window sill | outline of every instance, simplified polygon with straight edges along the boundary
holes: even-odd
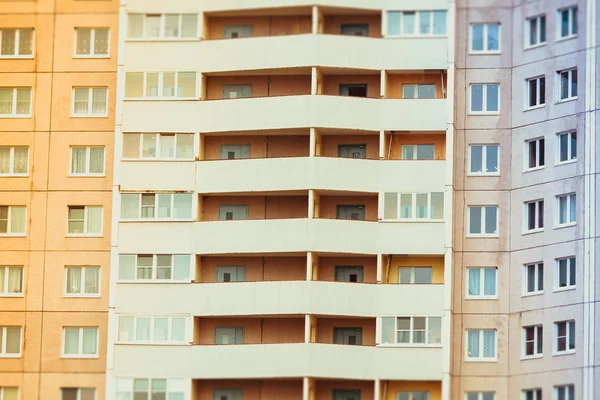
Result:
[[[5,119],[25,119],[30,118],[33,116],[30,114],[0,114],[0,118]]]
[[[467,233],[466,238],[471,239],[498,239],[500,235],[496,234],[468,234]]]
[[[17,60],[33,60],[35,56],[31,55],[0,55],[0,59],[5,60],[12,60],[10,59]]]
[[[535,228],[537,229],[527,230],[522,232],[522,236],[524,236],[533,234],[540,233],[544,231],[544,228]]]
[[[89,114],[71,114],[70,117],[73,118],[107,118],[108,116],[108,114],[93,114],[87,115]]]
[[[90,295],[82,294],[63,294],[63,298],[75,298],[94,299],[98,299],[101,297],[100,294],[88,294]]]
[[[531,168],[527,168],[522,171],[524,173],[534,172],[537,171],[545,169],[545,165],[541,165],[543,166],[539,166]]]
[[[406,344],[388,343],[384,343],[382,344],[376,344],[376,347],[381,348],[443,348],[442,344],[419,344],[415,343],[411,344]]]
[[[561,104],[566,103],[577,100],[578,98],[578,96],[573,96],[575,97],[564,98],[566,99],[560,99],[556,101],[557,106],[558,105]]]
[[[541,295],[545,294],[544,293],[544,291],[533,291],[535,292],[530,292],[522,293],[522,296],[520,297],[531,297]]]
[[[29,177],[29,174],[0,174],[0,178],[16,178]]]
[[[556,162],[555,166],[560,166],[565,165],[572,164],[577,162],[577,158],[576,158],[568,160],[562,161],[560,161]]]
[[[568,355],[572,355],[576,353],[576,350],[570,350],[566,351],[558,352],[553,352],[552,355],[554,357],[564,356]]]
[[[467,177],[498,177],[502,174],[498,173],[477,173],[469,172],[468,174],[467,172]]]
[[[101,234],[68,234],[64,236],[68,238],[101,238],[104,236]]]
[[[384,38],[399,38],[422,39],[429,39],[446,38],[448,37],[447,33],[443,33],[445,34],[423,34],[419,35],[415,34],[388,34],[383,37]],[[344,36],[355,36],[353,35],[341,35]],[[369,36],[362,36],[360,37],[365,37],[370,38]]]
[[[70,174],[67,176],[72,178],[83,177],[93,177],[102,178],[106,177],[106,174]]]
[[[467,114],[467,116],[499,116],[501,112],[497,111],[493,111],[489,112],[485,111],[469,111]]]
[[[497,358],[483,359],[472,359],[466,358],[465,357],[464,362],[471,363],[496,363],[498,362]]]
[[[66,355],[62,354],[61,357],[61,359],[97,359],[100,357],[97,355]]]
[[[110,57],[110,55],[106,54],[104,55],[75,55],[74,54],[73,59],[109,59]]]
[[[570,285],[572,286],[561,287],[557,287],[553,289],[553,292],[557,293],[562,292],[571,291],[576,290],[576,285]]]
[[[546,105],[545,103],[543,104],[527,107],[526,106],[523,110],[523,112],[526,112],[541,109],[545,107]]]
[[[465,300],[467,300],[472,301],[470,300],[477,301],[494,301],[498,300],[498,297],[496,296],[465,296]]]
[[[535,355],[528,355],[523,356],[519,359],[522,361],[532,360],[541,359],[543,358],[543,354],[537,354]]]
[[[16,358],[20,358],[23,356],[20,354],[1,354],[0,357],[0,359],[6,358],[10,358],[12,359]]]
[[[468,53],[468,55],[476,56],[479,55],[499,55],[501,54],[501,50],[485,51],[486,50],[481,51],[469,50]]]
[[[0,293],[0,298],[23,298],[24,296],[24,294],[22,293],[13,293],[15,294],[7,293],[2,293],[1,295]]]
[[[562,229],[572,227],[577,225],[577,223],[576,222],[572,222],[570,223],[569,223],[558,225],[554,227],[555,231],[557,229]]]
[[[524,47],[524,51],[531,50],[543,47],[547,45],[547,42],[541,42],[543,43],[539,43],[532,45],[525,45]]]
[[[0,233],[0,237],[25,237],[27,236],[26,233]]]
[[[576,35],[570,35],[563,37],[558,37],[556,40],[557,43],[573,39],[578,37],[578,34],[574,34]]]

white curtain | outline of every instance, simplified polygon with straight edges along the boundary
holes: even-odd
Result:
[[[471,357],[479,357],[480,355],[479,344],[479,335],[480,331],[476,330],[471,330],[473,331],[468,331],[468,355]]]
[[[21,88],[23,89],[17,89],[17,95],[16,114],[30,114],[31,110],[31,89],[27,89]]]
[[[2,174],[6,174],[10,173],[10,157],[11,149],[9,148],[0,148],[0,173]]]
[[[107,110],[107,88],[92,88],[92,114],[105,114]]]
[[[81,293],[81,277],[82,267],[67,267],[67,293],[74,294]]]
[[[28,172],[28,163],[29,155],[28,148],[14,148],[13,173],[19,173],[24,174]]]
[[[95,31],[94,50],[94,54],[100,55],[104,54],[108,54],[108,29],[96,29]]]
[[[97,354],[97,342],[98,328],[83,328],[83,345],[82,350],[83,354],[90,355]]]
[[[77,174],[77,173],[81,174],[86,173],[86,147],[72,147],[71,173]]]
[[[79,328],[65,328],[65,335],[64,354],[78,354],[79,350]]]
[[[487,268],[485,269],[484,270],[484,295],[495,295],[496,293],[496,269],[494,268]]]
[[[102,215],[103,217],[102,207],[95,206],[91,207],[87,207],[87,234],[94,233],[101,233],[102,227]]]
[[[26,224],[26,207],[22,206],[11,206],[11,233],[24,233]]]
[[[470,268],[468,269],[469,273],[468,286],[469,291],[469,295],[471,295],[475,296],[480,294],[480,269],[478,268]]]
[[[88,108],[89,92],[88,88],[75,88],[74,93],[74,114],[88,114]]]
[[[12,105],[13,89],[0,89],[0,114],[12,114]]]
[[[90,54],[91,36],[91,29],[83,29],[79,28],[81,29],[77,29],[76,38],[77,43],[76,44],[76,54],[83,55]]]
[[[85,272],[85,284],[84,293],[89,294],[99,294],[100,267],[86,267]]]
[[[2,36],[1,49],[0,54],[5,55],[15,55],[15,51],[16,31],[15,29],[3,29]]]
[[[89,173],[99,174],[104,172],[104,147],[91,147],[90,150],[90,160]]]
[[[121,218],[140,218],[140,194],[121,194]]]

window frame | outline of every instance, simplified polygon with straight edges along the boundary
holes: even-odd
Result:
[[[575,38],[579,35],[579,27],[577,22],[577,18],[579,15],[577,4],[565,7],[559,8],[556,13],[557,18],[556,23],[556,40],[557,42],[570,39]],[[562,36],[561,27],[562,12],[568,12],[568,32],[566,36]],[[575,31],[575,33],[572,32]]]
[[[4,291],[0,292],[0,298],[9,297],[24,297],[25,275],[25,270],[24,266],[20,265],[0,265],[0,269],[4,269],[4,281],[3,283],[4,287]],[[9,285],[9,277],[11,268],[17,268],[21,270],[20,287],[20,292],[13,293],[8,291]]]
[[[502,32],[502,24],[499,22],[473,22],[469,24],[468,55],[496,55],[502,53],[502,42],[501,38]],[[483,25],[483,50],[473,50],[473,41],[474,37],[473,32],[473,27],[476,25]],[[498,25],[498,50],[489,50],[488,31],[490,25]]]
[[[556,196],[556,208],[557,212],[555,218],[555,228],[561,228],[573,226],[577,225],[577,197],[575,191],[570,193],[562,194]],[[566,198],[566,222],[560,224],[560,216],[561,212],[560,207],[560,198]],[[574,197],[575,207],[575,221],[570,221],[571,211],[571,198]]]
[[[444,192],[432,192],[422,193],[414,192],[410,193],[392,192],[384,192],[382,198],[384,213],[381,222],[397,222],[401,223],[406,222],[444,222],[446,209],[445,204],[445,196]],[[385,194],[396,194],[396,218],[385,218]],[[442,194],[442,218],[433,218],[431,214],[432,200],[432,194]],[[427,195],[427,200],[426,211],[427,217],[421,218],[417,217],[417,195]],[[401,217],[402,213],[402,207],[401,196],[404,195],[411,195],[411,212],[412,216],[408,218]]]
[[[546,14],[538,14],[533,16],[527,17],[525,21],[524,38],[524,50],[532,49],[546,45],[548,39],[547,35],[548,31],[547,26],[547,21]],[[536,35],[538,40],[533,44],[531,44],[531,25],[534,20],[536,24]],[[542,18],[544,21],[543,25],[545,29],[542,30]],[[545,40],[541,41],[542,32]]]
[[[142,95],[135,97],[124,96],[124,100],[165,101],[197,100],[199,100],[199,87],[198,71],[152,71],[150,72],[128,71],[125,77],[125,81],[127,81],[127,74],[133,74],[140,73],[143,75],[142,88]],[[176,95],[179,87],[179,74],[184,73],[191,74],[195,74],[194,91],[194,96],[191,97],[187,96],[164,96],[164,73],[169,74],[174,74],[174,84],[173,89]],[[150,96],[147,92],[147,74],[157,74],[157,86],[158,96]]]
[[[99,353],[100,334],[99,327],[95,326],[63,326],[62,329],[61,352],[61,358],[74,359],[95,359],[99,358]],[[83,354],[83,335],[84,329],[96,329],[96,354]],[[66,346],[66,328],[78,329],[78,354],[65,354]]]
[[[433,143],[419,143],[417,144],[404,144],[400,146],[400,150],[401,160],[422,161],[433,161],[437,160],[435,156],[435,144]],[[418,158],[418,152],[419,146],[433,146],[433,158],[431,159]],[[413,156],[412,158],[406,158],[402,157],[404,153],[404,148],[412,148],[412,152]]]
[[[472,143],[469,144],[468,159],[468,169],[467,176],[500,176],[500,163],[501,159],[500,152],[501,151],[499,143],[484,144]],[[487,170],[487,157],[488,147],[493,147],[493,146],[497,147],[497,172],[488,172],[483,170]],[[482,172],[472,172],[472,160],[473,159],[472,152],[472,147],[482,147]]]
[[[0,172],[0,177],[25,177],[29,176],[30,166],[30,154],[28,146],[0,146],[0,149],[9,149],[9,173],[4,173]],[[27,149],[27,172],[23,173],[14,173],[15,165],[15,151],[18,149]]]
[[[0,89],[9,89],[13,91],[12,98],[11,113],[7,114],[0,114],[0,118],[32,118],[32,110],[34,102],[33,93],[33,87],[28,87],[22,86],[20,87],[0,87]],[[18,91],[21,90],[29,90],[29,113],[17,114],[17,107]]]
[[[571,290],[575,290],[577,286],[577,261],[575,256],[568,256],[566,257],[562,257],[555,259],[554,284],[553,292],[557,292]],[[568,284],[562,287],[560,285],[560,279],[561,261],[566,261],[566,276]],[[572,274],[574,277],[575,281],[571,283],[571,278]],[[570,273],[573,268],[573,274]]]
[[[478,83],[471,83],[467,86],[469,87],[468,94],[468,115],[472,116],[495,115],[501,115],[501,87],[500,83]],[[498,106],[498,110],[491,111],[487,110],[487,95],[489,86],[498,86],[498,96],[497,100]],[[482,111],[474,111],[472,108],[472,91],[474,86],[482,86]]]
[[[396,400],[400,400],[400,396],[401,394],[405,394],[408,396],[408,400],[415,400],[415,394],[417,393],[426,395],[424,396],[426,397],[420,399],[425,400],[429,400],[431,399],[431,395],[430,391],[426,390],[408,390],[410,391],[404,390],[400,390],[396,392]]]
[[[545,228],[544,221],[544,215],[545,211],[544,202],[544,198],[540,199],[537,199],[524,202],[523,221],[523,235],[528,234],[543,232]],[[533,223],[534,227],[532,228],[529,227],[531,223],[530,218],[529,209],[530,205],[533,205],[534,211],[533,219]]]
[[[104,118],[108,117],[109,105],[110,104],[108,87],[98,86],[92,86],[88,87],[84,86],[72,86],[71,113],[70,118]],[[75,113],[75,94],[77,89],[88,89],[87,112],[85,113]],[[93,95],[94,89],[104,89],[106,93],[105,109],[105,113],[93,113]]]
[[[74,27],[75,34],[74,37],[74,41],[73,58],[78,59],[106,59],[110,58],[111,48],[111,31],[110,27]],[[90,37],[89,54],[81,54],[77,53],[78,34],[80,30],[90,30]],[[94,54],[95,48],[95,39],[97,30],[107,30],[107,50],[106,54]]]
[[[76,145],[69,147],[69,171],[68,175],[72,177],[106,177],[106,146],[82,146]],[[85,168],[86,172],[81,173],[77,173],[73,172],[73,150],[77,148],[84,148],[86,151],[86,157]],[[103,155],[102,168],[103,172],[99,173],[94,173],[90,172],[91,157],[91,149],[97,149],[99,148],[103,149]]]
[[[562,384],[564,385],[559,385],[553,386],[553,400],[562,400],[559,395],[559,390],[563,388],[565,389],[565,395],[564,400],[575,400],[575,385],[573,384]],[[572,391],[573,396],[569,395]]]
[[[402,99],[408,99],[408,100],[412,99],[416,100],[421,99],[427,100],[428,99],[434,99],[438,98],[437,95],[437,85],[434,83],[404,83],[402,86]],[[419,97],[419,87],[422,86],[433,86],[434,90],[434,96],[432,97]],[[414,91],[415,97],[406,97],[404,91],[405,87],[410,87],[412,86],[414,87]]]
[[[199,19],[200,15],[197,13],[134,13],[127,13],[127,22],[125,40],[129,41],[196,41],[201,40],[200,22]],[[183,16],[185,15],[196,16],[196,33],[194,37],[182,37],[183,27]],[[166,15],[178,15],[178,36],[174,37],[165,36]],[[153,16],[160,16],[159,29],[159,35],[155,37],[155,36],[146,36],[146,20],[148,15]],[[142,33],[140,37],[131,37],[129,33],[130,18],[134,15],[140,15],[142,19],[141,30]]]
[[[120,192],[122,204],[122,195],[136,195],[139,197],[138,202],[138,216],[131,218],[124,218],[122,215],[122,209],[119,210],[119,222],[149,222],[156,221],[154,222],[177,221],[195,221],[194,210],[195,205],[194,200],[194,194],[189,192],[150,192],[146,193],[134,192]],[[174,218],[175,202],[175,195],[183,195],[190,195],[191,199],[190,218]],[[155,195],[154,204],[154,217],[149,218],[147,217],[142,217],[143,203],[142,204],[143,195]],[[159,204],[159,195],[170,195],[170,213],[173,217],[158,217]]]
[[[540,170],[545,168],[546,154],[546,139],[543,135],[539,137],[537,137],[525,140],[524,145],[523,172],[528,172],[533,171]],[[531,154],[531,144],[535,143],[535,152],[534,156],[535,160],[535,165],[532,167],[530,167]]]
[[[544,264],[541,260],[537,262],[531,262],[523,265],[522,274],[522,297],[532,296],[537,295],[543,294],[545,290],[545,284],[546,274]],[[529,284],[528,273],[529,267],[534,267],[534,286],[535,290],[531,291],[528,291],[528,282]],[[542,271],[541,275],[542,281],[542,287],[541,290],[539,286],[540,280],[540,270]]]
[[[556,103],[558,104],[567,102],[572,101],[578,99],[578,89],[577,85],[579,84],[579,72],[577,66],[568,68],[556,71]],[[567,97],[563,98],[562,95],[562,75],[566,73],[567,75]],[[576,94],[573,94],[573,74],[574,70],[577,76],[577,81],[575,89]]]
[[[8,207],[7,216],[7,232],[0,232],[0,237],[23,237],[27,236],[28,220],[28,211],[27,206],[21,205],[0,205],[0,207]],[[12,224],[12,210],[15,208],[20,208],[24,209],[24,232],[11,232]]]
[[[553,324],[553,331],[552,352],[552,356],[558,356],[563,355],[572,354],[576,353],[577,346],[576,337],[576,332],[574,339],[574,348],[569,350],[569,343],[571,338],[570,331],[570,324],[573,324],[573,330],[574,332],[576,327],[575,323],[575,319],[568,320],[556,321]],[[565,350],[558,350],[558,340],[564,336],[558,336],[559,328],[559,324],[563,324],[562,323],[566,324],[565,329]]]
[[[398,284],[407,285],[429,285],[434,284],[433,281],[433,267],[431,266],[399,266],[398,269]],[[431,282],[427,283],[423,283],[415,282],[416,274],[416,269],[420,269],[418,268],[426,268],[430,270],[431,272]],[[410,282],[401,282],[401,270],[404,269],[409,269],[411,274],[410,278]]]
[[[67,222],[66,237],[103,237],[104,219],[104,207],[101,205],[68,205],[67,208]],[[83,233],[73,233],[69,232],[69,222],[71,221],[69,218],[69,212],[72,207],[84,207]],[[88,216],[89,208],[101,208],[100,225],[100,232],[89,233],[87,232],[88,228],[87,226],[89,221]]]
[[[20,399],[20,387],[16,386],[0,386],[0,399],[5,399],[6,395],[5,389],[14,389],[16,392],[17,399]]]
[[[188,338],[188,332],[190,324],[190,319],[189,315],[180,314],[158,315],[121,314],[119,313],[117,321],[117,334],[115,343],[120,344],[145,345],[175,345],[179,346],[184,345],[191,345],[190,341]],[[131,340],[124,340],[120,338],[121,332],[121,318],[133,318],[133,324],[132,331],[133,337]],[[167,319],[167,340],[159,340],[155,338],[155,319],[164,319]],[[150,324],[148,329],[149,339],[147,340],[137,340],[137,328],[139,319],[150,319]],[[183,340],[177,341],[172,339],[173,331],[173,319],[180,319],[184,320],[183,335]]]
[[[497,329],[492,329],[483,328],[479,329],[466,329],[464,332],[465,347],[464,358],[464,362],[498,362],[498,333]],[[489,331],[494,332],[494,348],[495,352],[494,357],[484,357],[483,355],[478,357],[472,357],[468,355],[469,350],[468,345],[468,331],[479,331],[479,346],[482,354],[483,354],[484,332]]]
[[[487,394],[492,394],[493,396],[493,400],[496,400],[496,392],[483,392],[479,391],[481,392],[465,392],[464,399],[465,400],[469,400],[469,396],[470,394],[474,394],[477,396],[477,400],[484,400],[484,395]]]
[[[405,9],[403,10],[388,10],[384,13],[385,19],[382,24],[385,26],[386,37],[443,37],[448,36],[448,9],[426,10],[409,10]],[[406,13],[415,13],[414,28],[412,33],[404,33],[403,28],[403,15]],[[444,33],[436,34],[434,29],[435,17],[435,12],[444,12],[445,16]],[[419,28],[420,26],[421,12],[430,12],[429,29],[429,33],[420,33]],[[398,27],[399,33],[390,34],[389,23],[390,13],[397,13],[399,20]]]
[[[543,358],[544,353],[543,350],[543,324],[538,324],[534,325],[523,326],[521,329],[521,360],[535,359],[539,358]],[[533,354],[527,355],[527,346],[528,342],[532,342],[533,344]],[[527,337],[527,329],[533,329],[534,338],[532,340],[528,341]],[[542,352],[538,352],[538,349],[541,344],[542,348]]]
[[[481,266],[474,266],[472,267],[468,267],[465,269],[466,273],[466,280],[467,284],[465,286],[466,293],[465,294],[465,299],[472,300],[498,300],[498,267],[490,266],[485,267]],[[481,295],[473,295],[469,293],[470,273],[471,270],[479,270],[480,280],[479,288]],[[495,270],[495,276],[494,295],[485,295],[485,269]]]
[[[542,108],[546,106],[546,88],[545,75],[540,75],[525,79],[525,91],[524,106],[523,111],[527,111]],[[530,83],[535,81],[536,88],[536,97],[534,105],[530,105],[531,99],[531,87]],[[544,92],[543,103],[541,94],[542,82],[543,81]]]
[[[500,234],[500,229],[499,225],[500,219],[500,209],[499,205],[468,205],[467,207],[466,220],[467,227],[466,238],[498,238]],[[471,208],[481,208],[481,233],[470,233]],[[485,233],[485,222],[487,210],[489,208],[496,208],[496,229],[495,233]]]
[[[23,326],[19,325],[0,325],[0,335],[2,335],[2,339],[0,349],[0,360],[4,358],[21,358],[23,354]],[[6,348],[8,343],[7,340],[7,328],[15,328],[15,327],[19,328],[19,353],[7,353]]]
[[[530,398],[533,400],[542,400],[542,389],[540,388],[531,388],[529,389],[525,389],[521,391],[521,400],[528,400],[528,393],[532,393],[534,395]]]
[[[64,272],[64,276],[63,297],[68,298],[100,298],[102,289],[101,285],[102,277],[102,271],[101,266],[97,265],[65,265]],[[80,284],[81,291],[77,293],[68,293],[68,272],[69,268],[77,268],[81,269]],[[85,279],[87,274],[87,270],[93,268],[98,270],[98,293],[85,293]]]
[[[4,27],[0,29],[0,44],[2,40],[3,31],[10,30],[15,30],[15,40],[14,45],[15,49],[15,53],[11,55],[0,54],[0,59],[34,59],[36,50],[35,47],[35,38],[36,36],[34,27],[30,28],[21,27],[15,28]],[[21,32],[26,30],[32,30],[32,35],[31,54],[19,54],[20,44],[20,40]]]
[[[193,279],[194,263],[194,259],[191,254],[166,254],[122,253],[118,255],[119,257],[119,267],[117,273],[117,283],[190,283]],[[188,271],[188,278],[180,280],[175,280],[174,277],[175,260],[177,256],[186,256],[189,258]],[[162,256],[171,256],[171,279],[158,279],[157,276],[158,265],[157,260],[159,255]],[[153,277],[149,279],[142,279],[138,278],[138,269],[140,266],[138,262],[138,256],[153,256],[151,276]],[[134,279],[124,279],[120,278],[121,264],[121,257],[136,257],[133,263],[134,273]]]
[[[154,133],[146,132],[132,132],[130,133],[123,133],[123,151],[121,160],[126,161],[132,160],[139,161],[195,161],[196,153],[196,133],[187,133],[183,132],[173,133],[158,132]],[[188,158],[181,158],[177,157],[178,145],[181,135],[190,135],[192,138],[192,155]],[[161,155],[156,157],[148,157],[143,156],[143,146],[144,140],[143,138],[145,134],[152,134],[156,135],[155,144],[156,153]],[[138,157],[134,158],[125,156],[125,137],[138,135]],[[161,138],[163,135],[174,136],[174,141],[175,157],[165,157],[162,153]]]
[[[556,156],[555,165],[561,165],[573,163],[577,161],[577,130],[570,130],[568,131],[560,132],[556,134],[557,147],[556,148]],[[568,135],[567,146],[566,150],[569,158],[563,161],[560,160],[561,154],[561,137]],[[573,150],[572,143],[574,135],[575,139],[575,157],[571,157]]]
[[[61,394],[61,400],[64,400],[64,390],[76,390],[76,400],[81,400],[83,395],[82,396],[82,391],[85,390],[89,390],[93,391],[93,398],[94,400],[97,398],[96,394],[96,388],[94,387],[62,387],[60,388]]]
[[[377,347],[382,347],[425,348],[438,348],[443,346],[442,336],[443,328],[443,316],[427,315],[382,315],[377,321],[380,326]],[[410,338],[408,343],[398,343],[398,331],[405,331],[398,329],[398,318],[409,318],[410,320],[409,336]],[[383,318],[394,318],[394,333],[393,337],[394,339],[393,343],[383,343]],[[436,318],[440,320],[440,343],[429,343],[429,336],[430,318]],[[414,330],[414,318],[425,318],[425,326],[424,330]],[[414,342],[414,335],[415,331],[418,332],[424,331],[425,341],[424,343]]]

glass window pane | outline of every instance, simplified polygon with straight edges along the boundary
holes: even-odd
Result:
[[[142,158],[153,158],[157,157],[157,139],[159,135],[154,133],[143,133],[142,136]]]
[[[162,91],[162,96],[165,97],[178,97],[178,94],[176,93],[175,86],[175,73],[171,72],[167,73],[168,72],[165,72],[161,75],[163,75]]]
[[[27,88],[17,88],[17,103],[16,114],[22,115],[26,115],[31,113],[31,89]]]
[[[9,327],[4,328],[6,329],[6,341],[5,348],[7,354],[19,354],[21,351],[21,327]]]
[[[483,172],[483,146],[475,145],[470,146],[470,173],[478,173]]]
[[[97,345],[98,337],[97,339],[98,332],[98,328],[83,328],[83,354],[92,355],[97,354]]]
[[[180,72],[178,75],[178,90],[177,97],[193,98],[197,97],[196,96],[196,72]]]
[[[430,267],[415,267],[414,270],[414,283],[417,284],[431,284],[432,282],[432,268]]]
[[[15,51],[16,31],[15,29],[3,29],[1,33],[2,39],[0,49],[0,55],[15,55]]]
[[[402,12],[402,33],[405,34],[414,34],[415,32],[415,12]]]
[[[444,215],[444,193],[431,193],[431,202],[430,219],[443,219]]]
[[[155,318],[154,319],[154,338],[152,338],[156,341],[164,341],[168,340],[168,325],[169,323],[168,318],[161,318],[157,317]]]
[[[143,33],[143,14],[129,14],[128,19],[128,37],[133,38],[137,38],[142,37]]]
[[[496,295],[496,268],[484,268],[484,296],[492,296]]]
[[[160,31],[161,15],[145,15],[145,37],[160,37]]]
[[[158,218],[170,218],[172,217],[171,208],[171,200],[173,195],[171,194],[158,194]]]
[[[419,219],[427,218],[429,217],[427,207],[428,195],[426,194],[417,194],[416,197],[416,218],[421,218]]]
[[[76,34],[76,54],[81,55],[89,55],[91,46],[91,29],[77,29]]]
[[[159,74],[156,72],[149,73],[151,72],[147,73],[146,74],[146,91],[145,96],[148,97],[159,97],[158,76]]]
[[[134,329],[134,317],[128,316],[120,316],[119,319],[119,327],[118,340],[122,342],[127,342],[135,340],[133,335]]]
[[[485,233],[488,234],[493,234],[497,233],[497,208],[495,207],[486,207],[485,218]]]
[[[104,147],[91,147],[90,150],[90,159],[89,172],[93,174],[100,174],[104,173]]]
[[[194,134],[178,134],[177,139],[176,158],[186,159],[190,159],[194,158],[194,151],[193,147],[194,141]]]
[[[498,24],[489,24],[491,25],[487,25],[488,30],[487,41],[488,47],[487,45],[487,50],[491,51],[495,51],[499,50],[499,43],[500,39],[499,35],[500,25]]]
[[[135,279],[135,263],[136,259],[135,255],[119,255],[119,279],[126,280],[130,280]]]
[[[139,207],[140,195],[138,194],[121,194],[121,218],[140,218],[140,205]]]
[[[100,272],[100,268],[96,267],[86,267],[85,271],[84,288],[84,293],[89,294],[98,294],[99,292]]]
[[[436,97],[436,86],[434,85],[418,85],[418,98],[423,99],[431,99]]]
[[[441,317],[428,317],[428,339],[427,343],[432,344],[441,344]]]
[[[486,172],[491,173],[498,172],[499,156],[499,145],[487,145],[486,148]]]
[[[470,296],[479,296],[481,293],[481,268],[468,268],[468,292]]]
[[[174,255],[174,263],[173,280],[186,280],[190,278],[189,273],[190,275],[190,255]]]
[[[410,145],[405,145],[403,146],[402,147],[402,159],[407,159],[411,160],[414,159],[414,147],[416,146]]]
[[[65,338],[64,339],[64,354],[70,354],[68,355],[78,354],[79,350],[79,328],[65,328],[64,331]]]
[[[422,34],[429,34],[431,31],[431,16],[432,18],[431,12],[427,11],[423,11],[419,12],[419,33]]]
[[[434,11],[433,14],[434,21],[433,22],[434,26],[433,27],[433,33],[437,35],[442,35],[446,34],[446,29],[447,13],[444,9],[440,11]]]
[[[433,145],[417,145],[417,159],[420,160],[433,160],[435,157],[435,146]]]
[[[384,219],[397,219],[397,209],[398,193],[384,193]]]
[[[482,111],[483,111],[483,86],[481,85],[471,85],[471,111],[477,112]]]
[[[87,226],[86,226],[88,234],[101,234],[102,230],[103,207],[91,206],[87,208]]]
[[[403,85],[403,98],[408,99],[412,99],[417,98],[417,89],[416,85]]]
[[[0,173],[3,174],[9,174],[11,171],[11,148],[0,148]]]
[[[399,270],[399,283],[404,284],[408,284],[412,283],[411,277],[412,275],[412,268],[406,267],[400,267]]]
[[[182,194],[178,193],[174,195],[174,209],[173,218],[192,218],[192,194]]]
[[[412,194],[401,194],[400,196],[401,208],[401,213],[400,218],[413,218],[412,205]]]
[[[399,35],[400,33],[400,24],[401,12],[395,11],[388,11],[388,35]]]
[[[107,88],[92,88],[92,114],[105,114],[107,111]]]
[[[177,14],[166,14],[165,17],[165,29],[164,36],[167,37],[178,37],[179,35],[179,15]]]
[[[481,228],[482,224],[482,207],[469,207],[469,233],[474,234],[482,234]]]
[[[472,38],[471,39],[471,47],[473,51],[483,51],[483,37],[484,25],[480,24],[472,24],[471,27]]]
[[[483,352],[484,357],[495,357],[496,353],[495,346],[495,336],[496,332],[494,331],[484,331],[483,334]]]
[[[67,294],[78,294],[82,292],[81,287],[81,281],[82,267],[67,267],[66,270],[67,275],[66,290]]]
[[[171,339],[174,341],[184,341],[185,339],[185,325],[186,319],[184,318],[173,318],[172,321],[172,328]]]
[[[108,55],[109,35],[109,29],[95,29],[94,48],[94,54],[99,55]]]
[[[467,355],[470,357],[475,358],[480,356],[480,331],[476,330],[468,330],[467,333]]]
[[[160,156],[163,158],[175,158],[175,134],[161,134],[159,138],[160,140]]]
[[[569,196],[570,204],[570,217],[569,222],[576,222],[576,197],[575,195],[571,195]]]
[[[136,341],[146,341],[150,340],[150,331],[151,319],[147,317],[138,317],[136,320],[137,325],[136,328]]]
[[[181,36],[185,38],[198,38],[198,27],[197,29],[198,21],[198,14],[182,14],[182,32]]]
[[[127,72],[126,75],[125,98],[139,98],[143,97],[143,90],[144,86],[143,84],[144,76],[144,72]],[[124,136],[129,136],[128,134]]]
[[[498,111],[499,109],[499,85],[487,85],[486,111]]]
[[[123,158],[134,158],[136,159],[140,157],[140,142],[141,134],[123,134]]]

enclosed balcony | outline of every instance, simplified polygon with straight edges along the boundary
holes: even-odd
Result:
[[[241,318],[237,317],[204,317],[195,319],[194,340],[194,345],[219,345],[224,347],[234,345],[272,344],[295,343],[304,343],[305,331],[305,320],[304,315],[297,316],[260,318],[256,317]]]
[[[218,399],[235,400],[276,400],[280,399],[291,400],[303,400],[303,379],[299,379],[202,379],[194,380],[192,384],[192,400]]]

